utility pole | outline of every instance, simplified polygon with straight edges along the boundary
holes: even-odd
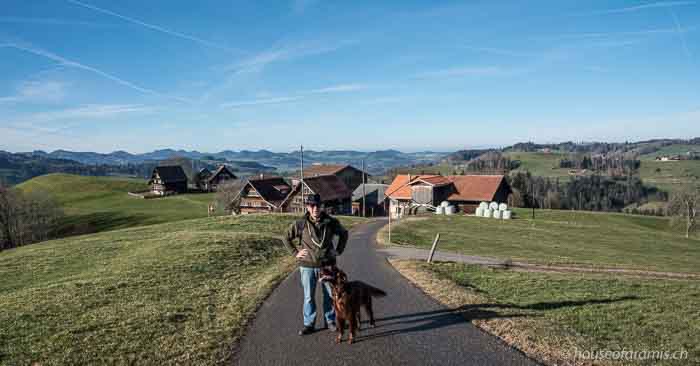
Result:
[[[304,204],[304,177],[303,168],[304,164],[303,157],[303,145],[300,145],[300,191],[300,195],[302,202],[302,207]]]
[[[362,216],[366,218],[366,191],[365,187],[366,179],[365,169],[364,158],[362,161],[362,189],[363,197],[362,204],[363,208],[362,211]]]

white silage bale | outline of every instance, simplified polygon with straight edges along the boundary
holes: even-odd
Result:
[[[501,219],[501,212],[503,212],[499,210],[495,210],[494,212],[493,210],[493,218],[497,219]]]
[[[449,202],[447,201],[443,201],[441,204],[442,207],[447,207],[449,206]]]
[[[511,218],[512,212],[509,210],[504,210],[502,214],[502,218],[505,220],[510,220]]]
[[[500,203],[498,209],[501,211],[506,211],[508,207],[507,204],[503,203]]]
[[[498,203],[496,202],[491,202],[489,205],[489,209],[494,210],[498,210]]]
[[[481,202],[479,206],[481,208],[485,210],[485,209],[489,208],[489,203],[487,202]]]
[[[490,209],[485,209],[483,212],[483,217],[492,217],[493,212],[494,211],[489,208]]]
[[[479,217],[483,216],[483,214],[484,208],[482,207],[477,207],[475,212],[475,216]]]

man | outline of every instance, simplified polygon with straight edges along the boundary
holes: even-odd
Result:
[[[285,245],[296,258],[299,266],[302,287],[304,292],[303,317],[304,328],[299,331],[299,335],[306,335],[313,332],[316,315],[315,293],[320,271],[323,266],[335,265],[337,255],[342,255],[348,239],[348,232],[337,219],[332,217],[323,211],[319,194],[307,196],[305,203],[307,211],[304,216],[291,225],[284,240]],[[326,327],[335,332],[335,315],[332,302],[330,284],[323,283],[323,308]],[[339,236],[337,247],[333,247],[333,236]],[[298,247],[292,243],[295,238],[299,239]]]

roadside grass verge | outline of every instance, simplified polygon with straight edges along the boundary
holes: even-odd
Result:
[[[146,364],[219,364],[229,359],[232,345],[240,336],[248,319],[274,286],[294,268],[294,262],[281,243],[280,236],[296,215],[250,215],[249,216],[208,218],[126,229],[50,241],[0,252],[0,359],[2,365],[28,365],[35,362],[45,365]],[[348,228],[363,220],[354,218],[340,218]]]
[[[700,282],[681,280],[651,280],[600,275],[560,274],[519,272],[453,263],[435,263],[431,265],[421,262],[400,260],[391,262],[395,268],[420,288],[476,325],[541,362],[551,365],[700,365],[700,314],[697,310],[697,303],[700,298]],[[677,352],[679,358],[683,356],[680,352],[687,351],[687,358],[678,360],[643,359],[639,360],[585,360],[586,352],[623,351],[662,351]]]
[[[530,219],[530,210],[516,209],[518,220],[500,220],[459,215],[449,216],[430,215],[421,220],[392,223],[392,244],[425,248],[429,249],[436,234],[442,234],[437,250],[450,251],[470,255],[483,256],[536,264],[578,266],[594,268],[620,268],[638,270],[689,273],[700,273],[700,241],[697,237],[686,239],[682,234],[671,229],[667,218],[611,213],[601,213],[555,210],[536,210],[535,220]],[[387,242],[386,233],[385,229],[380,233],[382,241]]]

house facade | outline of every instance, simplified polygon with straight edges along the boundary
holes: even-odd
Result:
[[[329,214],[344,215],[350,215],[352,207],[351,203],[352,193],[341,179],[334,175],[324,175],[305,178],[302,182],[298,180],[294,180],[292,190],[282,205],[285,212],[301,213],[305,212],[305,200],[309,195],[316,194],[320,196],[323,207]]]
[[[416,214],[419,210],[433,208],[446,201],[455,206],[464,213],[473,212],[480,202],[486,201],[507,202],[508,196],[512,193],[511,189],[503,175],[456,175],[452,176],[430,175],[398,175],[386,191],[389,202],[389,211],[392,217],[397,217]]]
[[[388,201],[385,193],[389,185],[383,184],[375,184],[367,184],[358,186],[353,193],[352,198],[352,215],[357,216],[363,216],[363,204],[366,204],[366,209],[364,213],[367,217],[382,216],[386,216],[388,209]]]
[[[282,177],[268,177],[260,176],[260,177],[248,179],[245,185],[243,186],[236,199],[240,198],[240,214],[282,212],[282,204],[288,196],[292,188]]]
[[[150,179],[148,183],[151,187],[151,191],[155,194],[160,195],[167,195],[187,192],[188,179],[182,167],[178,165],[179,166],[159,166],[154,168]]]

